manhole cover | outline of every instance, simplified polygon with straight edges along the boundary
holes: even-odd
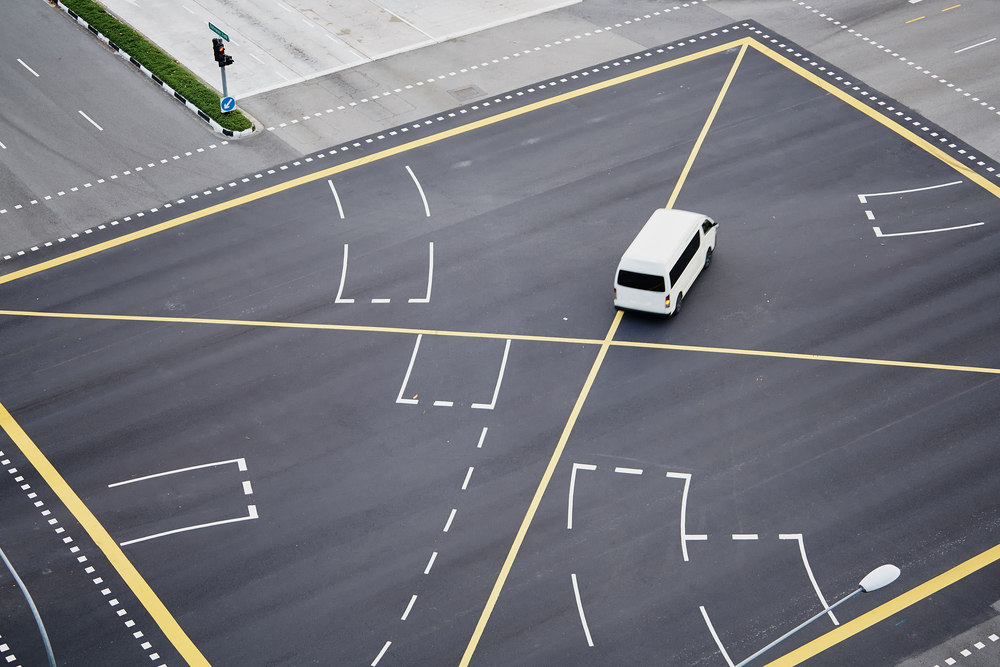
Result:
[[[474,85],[471,85],[447,91],[447,92],[460,102],[464,102],[485,95],[484,91]]]

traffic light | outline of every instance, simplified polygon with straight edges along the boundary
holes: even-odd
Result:
[[[219,38],[213,38],[212,42],[213,44],[213,50],[214,58],[219,65],[220,68],[234,63],[233,58],[225,54],[225,48],[223,39]]]

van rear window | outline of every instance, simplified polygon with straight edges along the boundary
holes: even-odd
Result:
[[[652,275],[624,270],[620,270],[618,276],[618,285],[641,290],[659,292],[665,292],[665,281],[663,276]]]

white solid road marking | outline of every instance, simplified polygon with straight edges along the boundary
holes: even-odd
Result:
[[[371,667],[376,667],[379,662],[386,652],[390,646],[392,642],[391,641],[387,641],[375,659],[371,664]]]
[[[876,193],[860,194],[856,195],[859,197],[860,203],[867,203],[867,198],[872,197],[892,195],[905,194],[924,191],[957,185],[964,182],[960,180],[958,181],[950,182],[926,187],[907,190],[888,192]]]
[[[732,534],[732,540],[758,540],[758,534]]]
[[[866,210],[865,213],[868,219],[870,220],[874,220],[876,218],[871,210]]]
[[[806,553],[802,534],[779,534],[779,539],[784,540],[797,540],[802,560],[810,580],[818,597],[826,610],[834,625],[840,625],[838,621],[822,593],[810,567]]]
[[[969,224],[952,227],[909,232],[889,233],[883,233],[880,227],[872,227],[877,237],[881,238],[888,237],[893,237],[925,234],[949,231],[974,227],[980,226],[985,224],[983,221]]]
[[[103,131],[103,128],[99,125],[85,113],[81,110],[77,111],[87,120],[99,130],[99,131]]]
[[[470,466],[462,486],[461,489],[463,490],[467,490],[468,485],[472,475],[474,468]]]
[[[392,299],[386,298],[373,298],[370,303],[377,304],[383,304],[390,303]]]
[[[589,464],[574,463],[572,469],[570,483],[569,487],[568,502],[567,529],[572,529],[573,506],[574,500],[576,473],[579,469],[593,471],[597,469],[597,465]]]
[[[508,357],[511,341],[511,339],[507,339],[498,377],[491,403],[487,404],[477,403],[473,403],[471,407],[474,409],[486,409],[493,410],[495,407],[502,381]]]
[[[404,622],[407,618],[417,598],[415,593],[411,598],[401,618]]]
[[[240,458],[215,462],[182,468],[154,474],[110,484],[107,486],[110,488],[147,480],[159,477],[186,472],[194,470],[236,463],[240,471],[246,471],[247,469],[245,458]]]
[[[998,39],[995,37],[990,39],[955,51],[954,53],[957,54],[970,49],[990,43]]]
[[[407,164],[405,167],[411,177],[417,188],[423,203],[424,208],[426,217],[430,217],[430,213],[428,204],[427,199],[421,186],[414,173],[410,167]]]
[[[488,429],[488,427],[483,427],[483,429],[479,440],[477,446],[477,448],[482,448]]]
[[[620,467],[616,467],[614,472],[619,473],[637,475],[641,475],[644,471],[641,469]]]
[[[433,402],[433,405],[437,407],[453,407],[455,402],[451,401],[445,401],[439,400]]]
[[[682,498],[681,509],[680,530],[682,553],[684,561],[689,561],[686,541],[705,541],[709,536],[700,534],[690,535],[686,533],[686,508],[688,495],[691,479],[691,473],[685,473],[667,472],[665,477],[685,480]]]
[[[443,529],[443,532],[448,532],[452,523],[457,512],[457,509],[452,509],[448,519]]]
[[[335,300],[335,303],[354,303],[354,299],[343,299],[342,295],[345,283],[348,263],[348,257],[349,253],[348,244],[344,244],[344,250],[342,268],[342,272],[340,284]]]
[[[190,526],[163,532],[119,543],[120,546],[125,546],[161,537],[184,532],[227,524],[255,519],[259,519],[255,505],[248,505],[248,516],[231,519],[212,522]]]
[[[584,631],[589,646],[593,647],[594,645],[585,616],[578,586],[576,574],[574,572],[571,576],[576,602]]]
[[[419,401],[416,399],[404,399],[403,397],[418,351],[421,339],[422,339],[422,334],[418,334],[417,337],[412,355],[398,396],[396,402],[399,403],[416,405]],[[345,254],[346,252],[346,245],[345,247]]]
[[[333,180],[328,179],[328,183],[336,202],[337,207],[339,214],[340,219],[344,219],[345,217],[339,196],[332,181]]]
[[[720,640],[711,622],[704,606],[698,606],[701,612],[708,628],[719,649],[726,661],[729,667],[734,667],[734,664]]]
[[[2,149],[6,150],[7,148],[1,141],[0,143],[0,149]]]
[[[424,571],[425,575],[429,574],[436,559],[438,552],[434,551],[432,554]]]
[[[434,252],[434,246],[433,242],[429,242],[429,266],[427,287],[426,296],[423,298],[413,298],[409,299],[409,303],[430,303],[433,278]]]
[[[245,481],[243,482],[243,486],[244,494],[247,495],[252,495],[253,493],[252,486],[250,481]]]
[[[18,57],[17,61],[30,72],[36,77],[37,77],[41,76],[30,67],[22,60]]]

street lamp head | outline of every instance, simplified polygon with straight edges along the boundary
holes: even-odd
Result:
[[[895,581],[900,576],[900,568],[890,564],[886,564],[877,568],[868,574],[859,584],[860,588],[865,592],[871,592],[879,589]]]

